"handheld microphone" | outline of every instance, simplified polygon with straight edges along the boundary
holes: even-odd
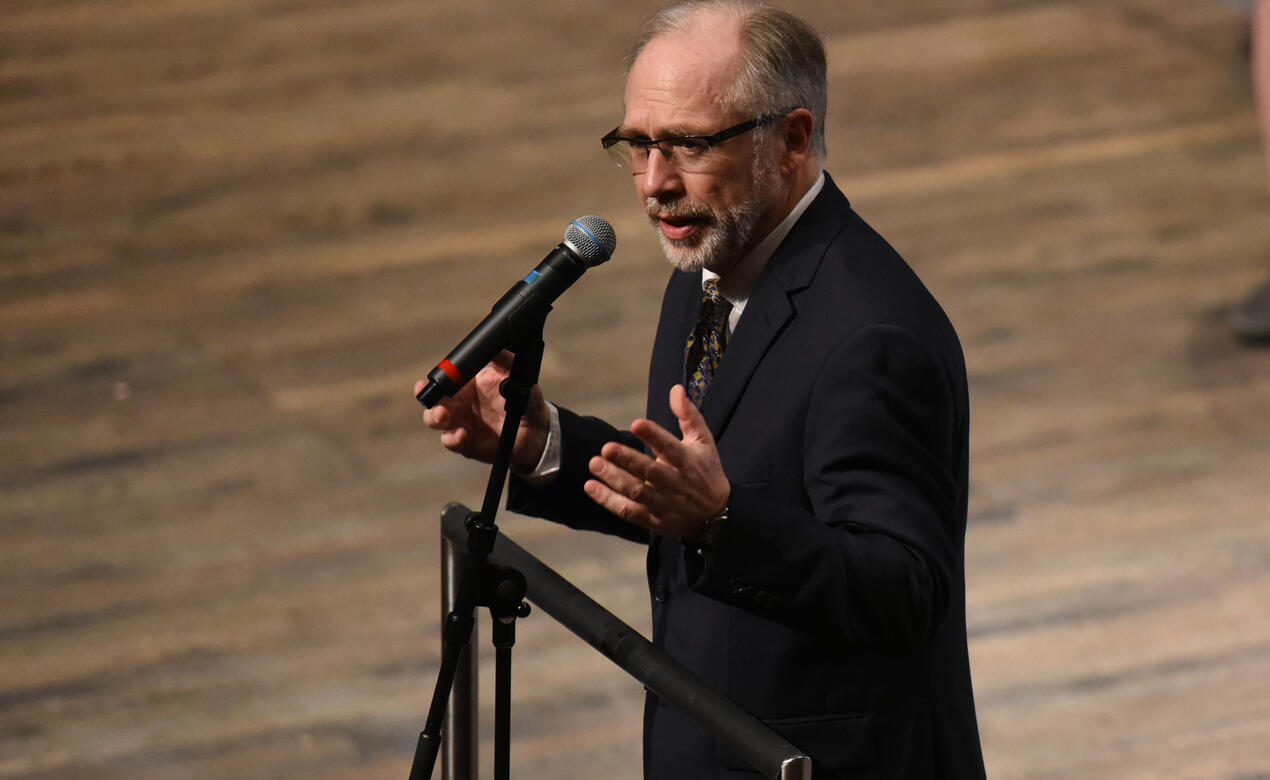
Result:
[[[513,344],[515,336],[527,322],[543,318],[554,300],[587,270],[608,260],[616,246],[616,236],[610,224],[598,216],[584,216],[572,221],[566,230],[563,241],[522,280],[518,282],[494,304],[490,313],[428,374],[428,384],[416,397],[425,408],[431,408],[444,397],[451,397],[500,352]]]

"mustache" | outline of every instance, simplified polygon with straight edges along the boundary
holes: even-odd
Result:
[[[654,197],[647,197],[645,204],[646,214],[650,220],[655,221],[664,218],[677,218],[700,219],[706,220],[712,223],[717,221],[714,212],[705,205],[692,202],[682,198],[671,201],[661,201]]]

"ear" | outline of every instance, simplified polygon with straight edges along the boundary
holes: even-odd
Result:
[[[785,146],[785,153],[781,168],[788,174],[800,169],[812,154],[812,138],[815,127],[815,120],[813,114],[805,108],[798,108],[783,120],[782,125],[783,129],[782,136]]]

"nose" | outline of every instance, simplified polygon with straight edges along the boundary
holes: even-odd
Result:
[[[663,200],[683,194],[683,182],[678,170],[658,147],[653,147],[649,152],[646,171],[635,175],[637,192],[642,200],[651,197]]]

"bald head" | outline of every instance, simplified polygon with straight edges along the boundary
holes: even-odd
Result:
[[[826,154],[824,130],[827,107],[826,59],[821,39],[805,22],[789,13],[745,0],[689,0],[670,4],[656,13],[645,25],[629,57],[628,77],[651,44],[660,39],[687,52],[716,57],[711,62],[730,68],[726,85],[718,96],[720,106],[730,112],[757,116],[777,113],[795,107],[806,108],[814,118],[812,153],[822,163]],[[719,58],[723,46],[732,55],[726,62]]]
[[[740,43],[740,19],[703,10],[682,21],[681,25],[660,34],[646,42],[632,64],[627,76],[625,102],[628,109],[632,107],[632,91],[640,91],[643,101],[677,107],[682,111],[700,110],[703,122],[716,114],[745,113],[746,107],[735,105],[735,84],[742,65]]]

